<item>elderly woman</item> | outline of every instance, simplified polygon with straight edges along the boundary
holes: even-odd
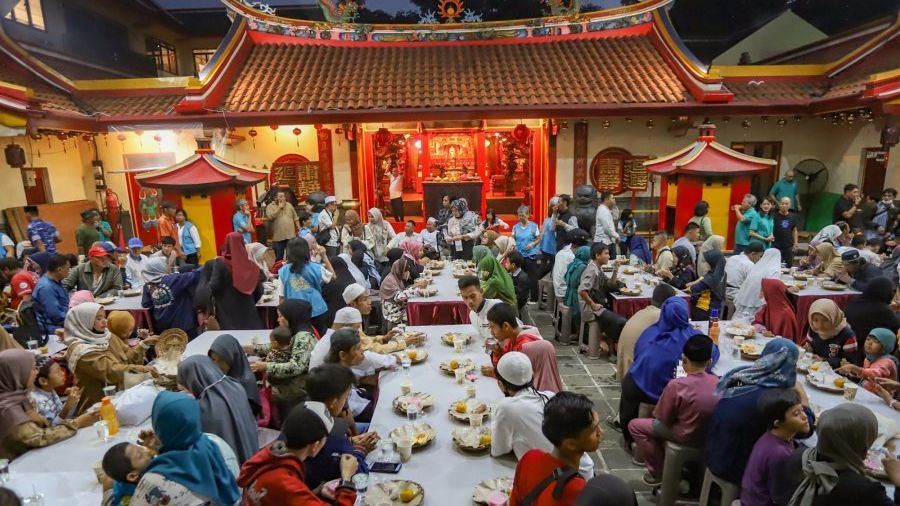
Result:
[[[394,230],[384,219],[381,210],[377,208],[371,208],[368,212],[368,222],[364,228],[364,235],[363,242],[374,257],[376,261],[384,265],[387,261],[387,252],[389,248],[388,244],[396,234]]]
[[[540,252],[538,246],[541,240],[541,229],[537,224],[529,219],[531,212],[529,206],[520,206],[517,212],[518,222],[512,227],[512,236],[516,244],[516,250],[521,254],[524,259],[524,264],[523,268],[529,278],[531,299],[533,301],[537,300],[538,267],[537,263]]]
[[[99,304],[88,302],[75,307],[67,313],[64,329],[64,339],[69,343],[66,356],[69,368],[74,374],[83,392],[76,411],[80,413],[103,398],[102,389],[108,385],[114,385],[121,389],[124,384],[124,373],[128,371],[138,373],[150,372],[152,368],[131,362],[138,361],[137,351],[130,355],[120,337],[113,336],[109,329],[105,310]],[[119,328],[123,334],[129,325],[126,320]],[[140,348],[144,353],[149,346],[146,342]]]
[[[456,200],[451,204],[452,214],[448,221],[447,241],[451,252],[452,259],[470,259],[472,255],[472,251],[476,239],[481,231],[478,225],[478,217],[474,212],[469,211],[467,201],[461,198]]]
[[[255,242],[246,245],[247,253],[251,261],[255,263],[266,276],[267,279],[271,279],[274,275],[270,270],[269,266],[265,258],[268,249],[265,245]],[[275,259],[279,261],[284,259]]]

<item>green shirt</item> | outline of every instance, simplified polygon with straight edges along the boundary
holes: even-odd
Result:
[[[750,237],[749,232],[752,221],[758,214],[754,207],[742,212],[745,221],[738,221],[735,230],[735,244],[747,246],[750,242]]]
[[[767,215],[762,215],[758,213],[754,213],[754,216],[751,222],[749,229],[762,237],[769,237],[773,235],[774,226],[774,222],[771,214]],[[750,238],[750,242],[760,242],[767,248],[771,247],[771,242],[761,240],[755,237]]]
[[[786,197],[791,198],[791,209],[797,209],[797,203],[798,183],[796,181],[789,182],[782,178],[773,185],[770,194],[780,201],[781,198]]]
[[[97,227],[83,223],[78,226],[75,232],[75,236],[76,244],[83,254],[87,255],[89,250],[94,242],[100,241],[100,236]]]

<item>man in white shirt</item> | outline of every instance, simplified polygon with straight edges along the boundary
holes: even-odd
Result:
[[[612,211],[615,205],[615,197],[609,192],[602,192],[600,198],[600,204],[597,208],[594,239],[593,243],[601,243],[609,246],[610,258],[615,260],[617,247],[616,245],[620,239],[615,224]]]
[[[143,244],[140,238],[134,237],[129,239],[127,244],[129,249],[129,253],[126,258],[125,273],[126,276],[125,283],[133,289],[142,287],[144,283],[142,275],[143,269],[149,258],[142,254]]]
[[[761,258],[764,252],[764,246],[759,242],[754,241],[747,245],[742,253],[733,255],[727,259],[725,266],[726,282],[726,300],[733,302],[753,265]]]
[[[425,230],[422,231],[420,235],[421,240],[426,247],[434,250],[440,252],[439,237],[439,232],[437,228],[437,220],[431,216],[427,221]]]
[[[358,309],[346,307],[337,311],[333,325],[315,345],[310,355],[309,369],[313,368],[323,364],[331,346],[331,335],[337,330],[344,328],[351,328],[360,332],[362,325],[362,315]],[[357,377],[369,376],[381,369],[394,368],[399,361],[394,355],[386,355],[367,350],[363,352],[364,358],[361,363],[351,368]]]
[[[699,241],[700,233],[700,225],[694,222],[689,222],[686,227],[684,235],[675,241],[673,245],[673,248],[680,246],[684,247],[688,250],[694,264],[696,267],[697,261],[697,250],[695,244]]]
[[[495,369],[498,386],[506,397],[497,403],[493,416],[492,428],[491,455],[497,457],[513,452],[518,460],[529,450],[538,449],[548,452],[553,452],[553,445],[543,434],[542,429],[544,404],[554,396],[554,392],[539,392],[532,386],[533,372],[531,361],[525,354],[518,352],[508,352],[501,357]],[[582,456],[579,466],[579,474],[587,480],[594,477],[593,462],[586,452]]]
[[[552,272],[552,277],[554,290],[557,300],[563,301],[567,290],[567,284],[565,276],[569,266],[575,258],[575,253],[579,247],[586,246],[589,238],[588,233],[581,229],[576,229],[569,232],[569,238],[571,242],[556,254]]]
[[[490,328],[490,324],[487,318],[487,314],[491,307],[501,302],[499,299],[485,299],[483,293],[479,279],[474,276],[466,276],[458,279],[458,286],[463,300],[470,309],[470,322],[475,328],[481,338],[486,339],[492,336]]]
[[[340,253],[339,232],[334,220],[337,207],[335,196],[327,196],[325,199],[325,208],[319,213],[318,228],[320,232],[327,229],[329,232],[329,240],[323,245],[326,249],[327,253],[329,257],[338,255]]]
[[[405,224],[404,232],[396,235],[389,242],[389,248],[399,248],[402,243],[407,240],[413,240],[421,242],[419,234],[415,233],[415,221],[411,220]]]
[[[403,195],[403,173],[399,171],[398,167],[394,166],[391,170],[389,188],[389,193],[392,215],[396,221],[401,222],[404,220],[404,213],[402,197]]]

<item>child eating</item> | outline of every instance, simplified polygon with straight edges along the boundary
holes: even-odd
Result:
[[[886,378],[897,381],[898,375],[898,367],[897,360],[892,354],[896,346],[897,336],[887,328],[875,328],[870,331],[864,343],[865,358],[862,367],[849,363],[846,359],[842,359],[841,366],[835,371],[841,374],[854,377],[863,380],[863,387],[874,393],[876,389],[875,378]]]
[[[66,402],[62,402],[55,390],[65,384],[65,376],[59,364],[48,355],[38,355],[35,359],[37,372],[34,384],[35,388],[29,392],[34,405],[39,414],[47,419],[52,426],[56,426],[71,415],[81,397],[81,390],[75,386],[66,390]]]
[[[266,367],[266,380],[272,391],[273,399],[282,418],[287,415],[294,406],[306,399],[305,382],[307,374],[291,374],[293,368],[289,367]],[[292,364],[293,344],[293,337],[289,328],[284,326],[278,326],[270,332],[270,348],[264,359],[267,364]]]

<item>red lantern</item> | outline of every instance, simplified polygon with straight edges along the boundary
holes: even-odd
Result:
[[[297,127],[293,128],[292,132],[295,136],[298,149],[299,147],[299,137],[302,131],[300,128]]]
[[[83,133],[81,136],[81,139],[85,142],[90,142],[92,138],[92,136],[91,135],[87,133]]]
[[[323,125],[321,124],[314,124],[314,128],[317,130],[321,130],[323,127]]]
[[[252,145],[255,150],[255,138],[258,134],[257,130],[252,128],[248,131],[248,134],[251,138]]]
[[[162,136],[159,134],[155,134],[153,137],[153,138],[158,144],[158,148],[161,153],[161,146]]]
[[[526,143],[529,137],[530,132],[528,127],[524,124],[520,123],[514,127],[512,134],[513,138],[519,143],[522,144]]]
[[[374,138],[376,146],[383,146],[388,144],[393,138],[393,136],[387,128],[382,127],[375,133]]]
[[[269,127],[273,132],[273,138],[276,143],[277,143],[277,131],[279,127],[279,125],[273,125],[275,124],[269,126]]]
[[[126,139],[127,138],[125,134],[123,133],[119,133],[117,136],[117,140],[121,142],[124,142]]]
[[[64,151],[64,153],[67,153],[66,145],[65,141],[67,140],[68,136],[68,134],[64,132],[58,132],[57,137],[62,143]]]

